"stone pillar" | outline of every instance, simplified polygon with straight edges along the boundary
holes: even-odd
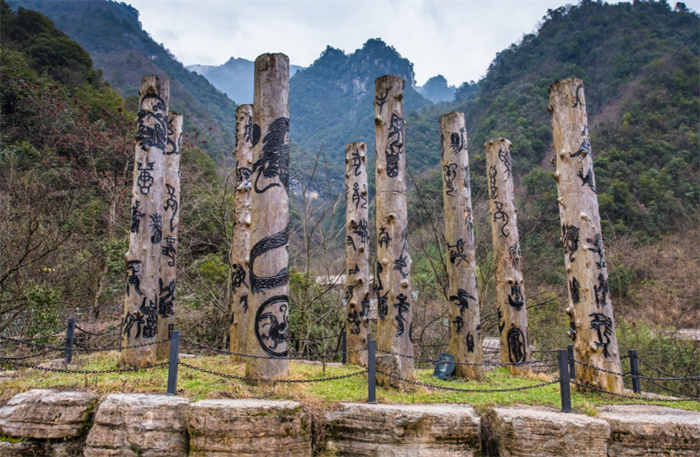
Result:
[[[249,284],[250,227],[251,223],[251,168],[252,150],[259,139],[259,130],[253,123],[253,105],[245,104],[238,107],[236,111],[236,137],[237,143],[235,152],[236,164],[234,203],[234,213],[233,238],[230,255],[231,275],[230,332],[230,352],[246,353],[247,335]],[[231,356],[234,362],[244,361],[240,356]]]
[[[253,122],[260,128],[260,141],[253,147],[251,177],[251,218],[248,313],[246,353],[277,358],[246,358],[246,376],[269,379],[284,378],[288,373],[289,330],[288,263],[289,216],[288,197],[289,167],[289,58],[283,54],[263,54],[255,60]]]
[[[163,237],[163,198],[165,155],[168,140],[167,129],[170,89],[168,80],[156,75],[147,75],[142,80],[139,92],[140,100],[134,162],[129,250],[126,254],[127,282],[123,316],[121,324],[122,340],[121,363],[134,366],[152,365],[156,360],[156,345],[142,345],[156,342],[159,322],[158,309],[160,290],[158,286],[160,275],[161,253]]]
[[[474,237],[466,127],[464,113],[454,112],[439,117],[440,126],[442,157],[445,230],[449,261],[448,265],[450,337],[449,344],[450,352],[457,362],[479,363],[483,362],[479,305],[476,272],[475,242]],[[455,372],[458,377],[483,380],[483,366],[456,365]]]
[[[413,347],[410,337],[412,319],[410,270],[411,264],[408,242],[405,142],[403,96],[404,80],[398,75],[386,75],[375,80],[376,200],[377,264],[378,324],[377,329],[378,349],[413,356]],[[390,374],[412,380],[414,369],[413,358],[381,354],[377,361],[377,368]],[[399,386],[403,384],[395,379],[378,375],[379,384]]]
[[[168,119],[168,140],[165,152],[165,169],[164,173],[165,189],[163,196],[163,239],[161,243],[161,260],[159,284],[159,296],[158,311],[159,319],[157,337],[159,341],[168,340],[174,327],[175,317],[176,279],[176,267],[178,247],[178,227],[180,212],[180,173],[181,139],[183,128],[183,115],[173,112],[169,112]],[[170,342],[166,341],[157,345],[157,360],[169,358]]]
[[[365,143],[359,142],[346,144],[346,171],[345,175],[346,191],[346,265],[347,269],[346,282],[346,320],[347,350],[351,351],[363,348],[367,346],[370,331],[369,318],[370,309],[369,288],[369,251],[368,204],[366,147]],[[361,351],[348,354],[348,362],[367,367],[367,351]]]
[[[489,193],[493,251],[496,268],[496,293],[499,318],[500,346],[501,362],[515,364],[508,367],[511,374],[528,373],[531,365],[525,363],[531,360],[528,338],[527,317],[517,222],[517,211],[514,204],[514,191],[511,154],[511,142],[504,138],[489,140],[485,145],[488,181],[487,185]]]
[[[549,109],[552,119],[556,171],[554,175],[558,188],[558,195],[569,295],[569,305],[567,312],[571,318],[571,328],[569,334],[573,340],[575,358],[591,365],[615,372],[621,372],[620,361],[605,259],[593,168],[593,164],[583,83],[580,79],[568,78],[552,84],[549,89],[550,99]],[[608,391],[623,393],[623,378],[578,365],[576,369],[577,379]]]

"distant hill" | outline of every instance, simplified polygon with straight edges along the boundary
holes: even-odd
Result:
[[[419,88],[419,92],[426,98],[434,103],[445,102],[450,102],[454,100],[456,90],[455,86],[449,86],[443,75],[438,75],[429,79],[426,84]]]
[[[156,43],[142,27],[138,19],[138,11],[129,5],[103,0],[64,1],[10,0],[9,4],[15,9],[19,6],[41,12],[53,20],[57,27],[77,42],[90,53],[95,67],[102,70],[104,78],[123,96],[133,102],[138,93],[141,79],[145,74],[161,74],[171,79],[171,110],[185,114],[185,130],[196,128],[203,134],[199,137],[208,141],[204,147],[212,157],[219,158],[233,150],[235,143],[235,103],[201,76],[186,69],[163,45]]]
[[[187,69],[203,76],[218,89],[226,94],[238,104],[253,104],[254,70],[254,61],[238,58],[231,57],[227,62],[222,65],[217,66],[203,65],[191,65],[186,67]],[[303,67],[296,65],[290,65],[290,77]]]

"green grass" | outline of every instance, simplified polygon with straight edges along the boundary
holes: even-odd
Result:
[[[194,401],[209,398],[255,398],[290,399],[320,406],[329,406],[336,402],[367,402],[367,377],[365,373],[343,379],[316,383],[279,383],[250,386],[243,381],[201,372],[181,365],[178,378],[178,394]],[[167,381],[167,366],[134,372],[98,374],[69,374],[20,369],[21,376],[0,383],[0,400],[6,400],[19,393],[35,388],[53,388],[88,391],[103,395],[114,393],[165,393]],[[511,392],[481,393],[456,392],[421,386],[400,389],[377,387],[377,401],[384,404],[439,403],[465,403],[483,411],[488,407],[521,404],[560,408],[560,397],[558,383],[540,388]],[[504,389],[535,385],[552,380],[548,375],[512,376],[504,369],[486,371],[484,381],[441,381],[432,377],[432,370],[418,368],[415,380],[433,385],[467,389]],[[291,361],[289,379],[315,379],[345,375],[362,371],[360,367],[350,365],[325,367]],[[596,415],[595,407],[610,404],[640,404],[641,400],[623,399],[604,394],[572,392],[572,404],[575,412]],[[237,376],[245,376],[245,365],[233,364],[226,356],[212,356],[181,359],[186,363],[209,370]],[[84,357],[79,360],[79,370],[108,370],[118,368],[119,353],[114,351]],[[696,411],[700,411],[700,402],[643,401],[644,404],[655,404]]]

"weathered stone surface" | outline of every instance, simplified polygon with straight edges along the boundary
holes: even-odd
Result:
[[[33,457],[41,455],[43,456],[43,446],[39,443],[31,441],[23,441],[14,443],[2,441],[0,441],[0,457]]]
[[[607,457],[607,441],[610,435],[610,428],[604,420],[578,414],[562,413],[552,408],[514,407],[506,407],[492,409],[483,419],[486,455],[499,455],[503,457],[555,457],[566,456],[589,457]]]
[[[340,410],[327,413],[326,418],[328,422],[326,449],[329,453],[342,456],[367,456],[396,457],[400,456],[423,457],[473,456],[478,455],[481,449],[480,434],[480,419],[471,407],[460,405],[397,405],[341,404]]]
[[[97,397],[92,394],[80,392],[63,392],[46,389],[34,389],[13,397],[0,411],[0,433],[8,436],[41,439],[56,439],[80,436],[84,433]]]
[[[94,424],[88,435],[84,457],[178,457],[187,455],[186,415],[190,404],[186,398],[173,396],[138,394],[114,394],[107,397],[100,405],[95,416]]]
[[[293,401],[282,401],[244,399],[246,400],[203,400],[192,404],[188,417],[188,428],[190,435],[190,457],[214,456],[219,457],[235,456],[239,457],[264,455],[268,457],[307,457],[311,455],[310,418],[303,410],[301,404]]]
[[[600,408],[600,418],[608,422],[610,426],[611,434],[608,444],[608,457],[637,457],[696,456],[700,455],[700,413],[651,405],[614,405]]]

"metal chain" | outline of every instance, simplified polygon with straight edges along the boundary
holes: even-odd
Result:
[[[306,357],[275,357],[241,353],[228,351],[193,341],[186,338],[181,338],[182,342],[188,343],[203,349],[210,350],[225,355],[234,355],[242,357],[264,359],[274,359],[303,360],[329,358],[345,354],[350,354],[367,350],[367,347],[348,351],[328,354],[314,355],[310,355]]]
[[[18,339],[2,336],[0,334],[0,339],[7,341],[39,347],[47,349],[62,350],[66,347],[55,346],[38,343],[34,343],[33,340]]]
[[[555,361],[557,359],[545,359],[543,360],[534,360],[520,363],[500,362],[483,362],[479,363],[473,362],[450,362],[456,365],[483,366],[517,366],[531,364],[542,364]],[[436,359],[423,358],[419,356],[408,355],[392,351],[383,350],[378,348],[377,352],[394,355],[398,356],[426,362],[445,362],[444,360]]]
[[[638,400],[656,402],[664,401],[665,402],[672,402],[695,401],[699,401],[700,397],[694,397],[683,399],[658,399],[648,398],[641,396],[637,396],[621,394],[610,392],[606,390],[598,388],[589,384],[579,382],[574,380],[570,380],[570,382],[576,385],[585,389],[588,389],[603,393],[617,397]]]
[[[4,360],[23,360],[37,357],[45,355],[56,351],[55,349],[49,349],[49,350],[39,353],[31,355],[20,357],[0,357]]]
[[[649,382],[662,389],[666,390],[679,396],[685,397],[693,399],[700,400],[700,397],[691,395],[672,389],[655,382],[652,380],[646,380]]]
[[[300,380],[274,380],[233,375],[214,371],[194,366],[178,360],[179,365],[205,373],[226,378],[246,381],[257,382],[286,383],[298,383],[321,382],[336,380],[352,377],[360,374],[367,373],[367,370],[365,370],[349,374],[331,377],[307,380],[306,379]]]
[[[640,362],[649,368],[667,376],[678,376],[676,375],[671,373],[665,372],[665,371],[658,368],[641,359],[638,359],[639,363]]]
[[[387,373],[380,370],[376,370],[376,373],[405,382],[426,387],[459,392],[482,393],[509,392],[527,390],[537,388],[559,383],[559,379],[549,382],[530,386],[526,386],[514,388],[498,389],[467,389],[434,385],[404,378],[399,376]]]
[[[16,366],[18,366],[50,372],[69,373],[76,374],[101,374],[112,373],[133,372],[169,365],[168,361],[158,363],[142,367],[134,367],[118,369],[104,370],[76,370],[53,368],[35,366],[27,364],[21,362],[17,362],[0,357],[0,363],[6,362]]]
[[[112,334],[116,332],[121,330],[118,328],[113,329],[109,331],[101,333],[94,333],[86,330],[82,328],[76,324],[74,329],[79,330],[79,331],[88,335],[94,336],[98,336],[96,337]]]
[[[587,367],[603,372],[619,376],[626,377],[642,379],[653,380],[667,381],[690,380],[700,380],[700,376],[682,377],[650,377],[639,375],[635,375],[623,373],[616,372],[598,367],[575,359],[573,359],[574,362]]]

